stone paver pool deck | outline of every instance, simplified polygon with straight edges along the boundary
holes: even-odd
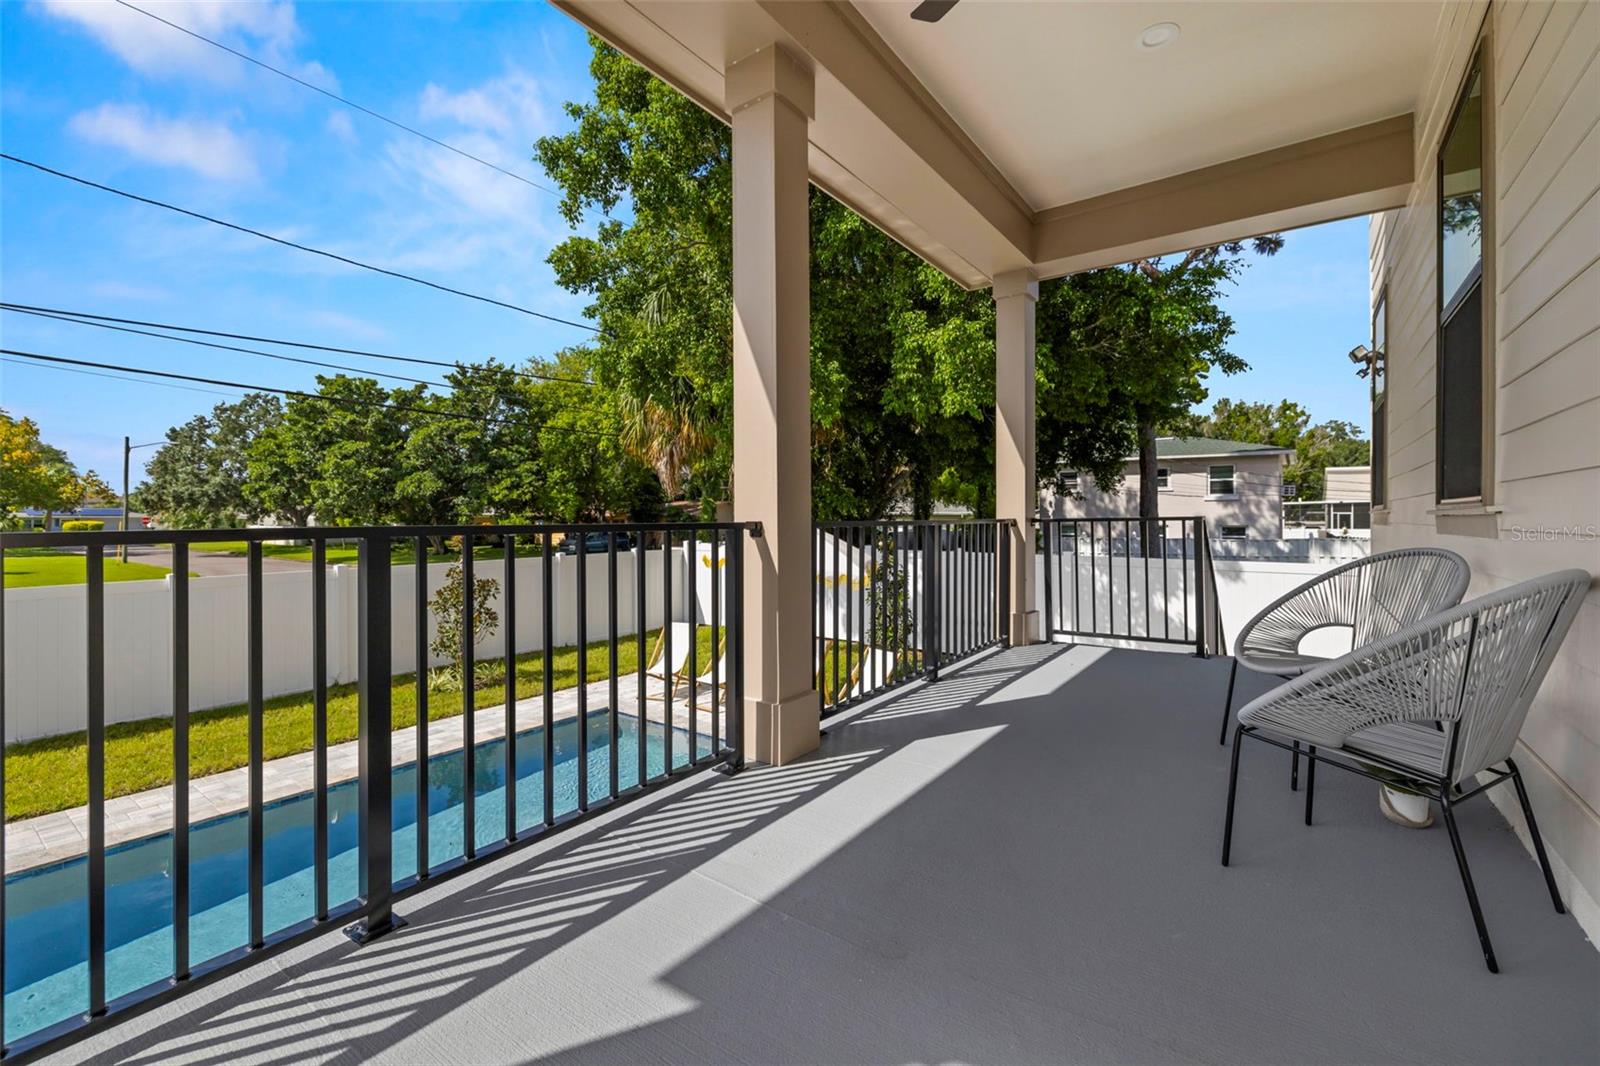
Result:
[[[81,807],[19,820],[5,825],[5,871],[9,875],[81,856],[87,851],[88,810]],[[165,785],[105,801],[105,830],[107,847],[171,831],[173,823],[173,787]],[[192,825],[248,808],[248,768],[242,767],[191,780],[189,792],[189,820]],[[314,754],[309,751],[268,761],[263,766],[263,803],[268,803],[311,791]],[[436,757],[464,747],[461,715],[433,720],[428,725],[429,757]],[[328,782],[332,785],[358,777],[358,741],[351,740],[327,748]],[[475,743],[482,744],[505,735],[504,703],[476,708]],[[391,766],[412,764],[416,757],[416,728],[406,727],[391,733]],[[543,725],[543,696],[537,695],[516,702],[516,728],[519,733]],[[579,690],[575,687],[555,692],[553,720],[559,722],[577,718]],[[631,675],[617,679],[619,713],[631,716],[637,711],[638,676]],[[610,699],[609,679],[586,685],[588,712],[606,709]],[[659,722],[663,713],[663,683],[652,678],[646,690],[647,718]],[[686,683],[675,691],[672,708],[674,726],[690,729]],[[699,686],[698,730],[707,735],[713,725],[707,685]]]

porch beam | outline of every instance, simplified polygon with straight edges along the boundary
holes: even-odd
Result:
[[[1034,574],[1034,540],[1032,522],[1036,512],[1035,433],[1035,316],[1039,287],[1036,273],[1021,269],[995,276],[992,293],[995,302],[996,428],[995,456],[996,518],[1012,520],[1009,573],[1003,577],[1009,583],[1011,614],[1005,621],[1012,646],[1032,643],[1039,631]]]
[[[748,759],[782,765],[818,747],[820,706],[812,675],[811,574],[812,499],[810,470],[808,123],[814,111],[812,72],[783,47],[771,44],[731,64],[726,71],[726,108],[731,116],[733,167],[733,254],[734,508],[736,520],[761,522],[762,534],[748,553],[745,587],[745,754]]]
[[[1052,277],[1336,219],[1403,207],[1410,191],[1414,173],[1413,116],[1409,113],[1056,207],[1039,213],[1035,229],[1036,265],[1042,277]]]

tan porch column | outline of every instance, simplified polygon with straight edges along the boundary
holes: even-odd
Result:
[[[1035,589],[1033,520],[1036,509],[1035,444],[1035,306],[1038,295],[1038,278],[1030,271],[1014,271],[995,276],[992,290],[996,308],[996,438],[995,461],[997,518],[1014,520],[1009,580],[1011,616],[1007,621],[1011,642],[1015,645],[1031,643],[1040,631]]]
[[[812,674],[811,469],[809,374],[808,120],[813,114],[813,77],[790,54],[769,46],[732,64],[726,71],[726,103],[733,120],[733,240],[734,508],[737,521],[761,521],[764,535],[751,544],[745,589],[745,742],[747,758],[781,765],[818,746],[820,705]]]

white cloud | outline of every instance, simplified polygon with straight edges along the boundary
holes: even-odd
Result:
[[[131,67],[146,74],[160,76],[188,75],[215,81],[235,81],[247,72],[242,61],[139,12],[108,0],[37,0],[35,9],[80,26]],[[292,2],[245,3],[232,0],[170,0],[148,10],[197,34],[240,47],[275,64],[284,62],[301,36]],[[315,64],[306,64],[300,75],[320,85],[332,77]]]
[[[94,294],[115,300],[136,301],[163,301],[171,298],[171,293],[165,289],[154,286],[135,284],[117,280],[106,280],[92,283],[88,287]]]
[[[79,137],[94,143],[121,148],[139,159],[161,165],[183,167],[209,178],[221,180],[241,180],[255,177],[257,170],[253,153],[245,140],[225,125],[207,120],[158,117],[139,106],[106,103],[95,109],[77,114],[68,123],[69,130]]]
[[[431,82],[424,88],[418,103],[418,115],[425,120],[448,120],[468,129],[493,132],[531,146],[533,139],[550,128],[552,111],[545,101],[538,81],[526,72],[515,70],[475,87],[453,93]]]
[[[348,145],[353,144],[358,140],[352,121],[347,113],[343,111],[334,111],[329,114],[325,124],[327,131],[339,140]]]
[[[304,313],[303,318],[306,323],[362,340],[383,340],[389,337],[388,331],[381,326],[358,317],[335,310],[321,309]]]

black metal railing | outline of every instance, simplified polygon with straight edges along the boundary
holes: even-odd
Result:
[[[743,692],[743,593],[745,538],[761,536],[758,523],[440,526],[13,534],[0,535],[0,553],[31,548],[81,552],[84,560],[86,848],[83,855],[85,944],[82,1010],[0,1046],[7,1059],[59,1047],[123,1015],[217,978],[343,922],[356,941],[371,939],[400,924],[392,909],[396,898],[483,859],[508,852],[682,774],[714,766],[732,770],[741,765]],[[124,545],[170,547],[172,823],[170,833],[171,968],[131,983],[126,965],[108,989],[108,909],[117,886],[108,887],[108,854],[106,811],[107,681],[106,550]],[[192,880],[190,809],[191,546],[244,541],[244,708],[248,749],[243,830],[243,939],[218,952],[191,939]],[[266,784],[264,653],[268,634],[263,564],[265,543],[289,538],[309,546],[309,617],[272,619],[272,627],[307,627],[311,652],[310,892],[303,918],[269,922],[268,846]],[[329,543],[356,542],[358,730],[356,877],[349,893],[329,886],[338,816],[350,797],[330,784]],[[460,778],[435,789],[444,756],[429,753],[429,548],[444,545],[461,572],[459,668],[462,680]],[[504,727],[498,753],[479,741],[474,579],[496,550],[502,651]],[[414,611],[415,749],[407,795],[395,792],[405,767],[392,767],[394,621],[406,609]],[[539,567],[540,702],[533,728],[518,719],[518,559]],[[577,546],[571,606],[575,620],[576,715],[556,713],[557,541]],[[577,736],[561,738],[562,755],[576,754],[574,795],[556,795],[558,730],[570,721]],[[590,657],[599,642],[607,669],[603,708],[590,707]],[[0,737],[5,736],[4,670],[28,670],[28,662],[4,663],[5,611],[0,596]],[[390,573],[396,553],[410,551],[416,576],[409,591]],[[621,691],[619,651],[636,656],[631,701]],[[537,805],[517,787],[535,766],[543,779]],[[503,818],[483,821],[479,807],[496,788]],[[0,890],[0,925],[10,937],[23,917],[7,915]],[[414,845],[395,827],[397,813],[415,820]],[[621,609],[627,584],[633,601],[625,627]],[[399,863],[396,844],[414,852],[414,862]],[[5,951],[0,950],[0,989],[6,988]],[[433,820],[443,814],[452,820],[448,834]],[[709,662],[700,652],[709,621]],[[0,770],[0,811],[8,782]],[[282,899],[275,899],[271,915],[283,917]]]
[[[1204,656],[1220,650],[1221,634],[1216,585],[1205,519],[1192,517],[1146,519],[1132,517],[1050,518],[1037,520],[1038,550],[1043,560],[1042,616],[1047,639],[1101,639],[1144,644],[1192,646],[1197,655]]]
[[[917,678],[937,680],[939,668],[1005,642],[1010,584],[1005,577],[1010,564],[1012,522],[988,519],[931,521],[881,519],[815,523],[813,543],[813,622],[815,675],[824,716]]]

